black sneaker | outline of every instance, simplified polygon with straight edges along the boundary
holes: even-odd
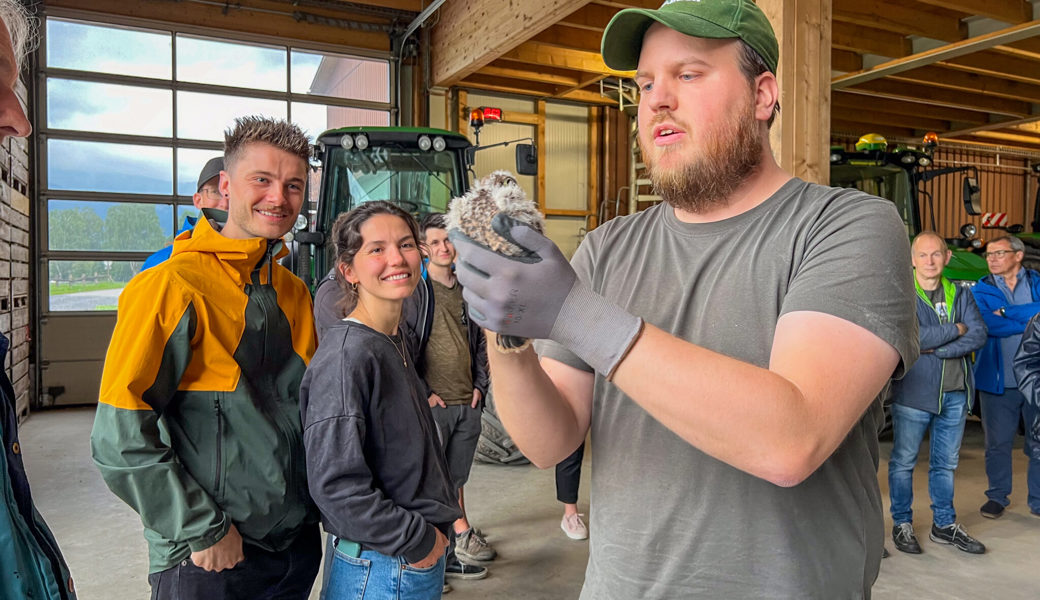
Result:
[[[488,571],[487,567],[470,565],[457,560],[447,562],[445,569],[445,578],[454,578],[468,580],[478,580],[487,577]]]
[[[896,549],[904,553],[917,554],[921,554],[922,550],[916,537],[913,531],[911,523],[902,523],[893,527],[892,536]]]
[[[940,528],[933,524],[930,533],[929,537],[932,541],[943,544],[950,544],[965,552],[973,554],[981,554],[985,553],[985,546],[981,543],[970,536],[960,524],[956,523]]]
[[[888,558],[890,555],[887,549],[888,548],[883,547],[882,558],[883,559]]]
[[[980,509],[981,516],[992,519],[996,519],[1003,515],[1005,508],[1003,505],[996,501],[992,500],[988,500]]]

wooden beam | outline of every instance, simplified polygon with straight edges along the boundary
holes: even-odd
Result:
[[[512,3],[504,10],[500,0],[455,0],[445,4],[438,13],[439,19],[433,30],[432,43],[434,50],[432,71],[434,86],[452,85],[503,55],[510,49],[527,40],[588,2],[590,0],[528,0]]]
[[[850,51],[835,48],[831,50],[831,67],[832,71],[839,71],[843,72],[858,71],[863,68],[863,60],[861,55]]]
[[[556,25],[530,38],[529,42],[539,42],[550,46],[599,53],[601,49],[602,32],[597,32]]]
[[[988,112],[961,109],[936,106],[930,106],[926,109],[919,103],[852,93],[847,90],[842,90],[832,93],[832,106],[863,112],[878,110],[887,113],[914,117],[924,115],[934,118],[960,124],[984,124],[989,123]]]
[[[917,35],[948,42],[962,40],[968,36],[968,30],[957,13],[937,10],[933,8],[922,8],[911,3],[891,2],[883,0],[833,0],[834,21],[886,30],[903,35]]]
[[[946,138],[950,141],[954,141],[995,148],[1012,148],[1032,151],[1036,151],[1040,150],[1040,143],[1033,144],[1021,142],[1013,143],[1009,143],[1005,141],[999,141],[995,139],[971,135],[954,138]]]
[[[570,88],[557,92],[556,97],[562,97],[572,92],[580,90],[588,86],[598,82],[606,78],[608,76],[604,74],[598,74],[587,78]]]
[[[503,58],[536,65],[565,68],[592,73],[612,75],[622,77],[631,77],[634,73],[617,71],[607,68],[599,52],[593,52],[562,48],[538,42],[526,42],[504,54]]]
[[[91,13],[99,14],[95,19],[105,21],[104,15],[164,22],[208,29],[214,32],[234,32],[267,36],[300,41],[389,52],[390,40],[388,33],[376,31],[349,30],[343,27],[296,21],[292,16],[293,9],[284,3],[259,0],[239,0],[228,5],[225,15],[225,5],[193,4],[188,11],[179,2],[133,2],[125,0],[92,0],[88,3],[81,0],[47,0],[46,8],[64,8],[82,11],[86,5]],[[332,12],[318,8],[308,8],[306,12],[345,20],[343,12]],[[360,15],[349,20],[379,24],[387,21]]]
[[[539,120],[536,126],[536,140],[538,169],[537,180],[537,201],[540,209],[544,214],[546,210],[546,166],[547,158],[546,129],[546,103],[543,99],[536,102],[536,110]]]
[[[946,60],[987,49],[999,45],[1023,39],[1040,34],[1040,19],[991,33],[887,62],[873,68],[838,76],[832,82],[832,87],[837,89],[911,70],[940,61]]]
[[[541,98],[555,98],[596,105],[615,105],[616,101],[596,93],[583,90],[576,90],[558,96],[555,90],[550,91],[531,89],[530,87],[522,88],[486,82],[478,79],[473,79],[479,76],[473,75],[458,84],[462,88],[474,89]]]
[[[959,57],[935,64],[945,67],[983,75],[1032,83],[1040,83],[1040,60],[1027,58],[994,51],[987,51]]]
[[[925,84],[937,87],[1029,102],[1040,103],[1040,84],[1033,84],[990,77],[939,67],[929,66],[890,76],[888,80]]]
[[[542,212],[547,216],[572,217],[585,217],[590,214],[588,210],[568,209],[544,209]]]
[[[967,135],[987,131],[998,130],[1034,123],[1040,120],[1040,116],[1034,115],[1016,119],[1008,119],[961,129],[956,131],[949,132],[948,135]]]
[[[1012,24],[1024,23],[1032,18],[1032,6],[1025,0],[918,0],[919,3],[956,11],[971,15],[976,15],[990,18]]]
[[[557,24],[577,28],[584,29],[602,34],[606,26],[613,17],[619,11],[615,8],[609,7],[596,3],[591,3],[582,7],[560,20]]]
[[[999,51],[1014,55],[1036,60],[1040,60],[1040,38],[1032,38],[1000,46],[994,49]]]
[[[909,101],[922,104],[983,111],[1017,118],[1032,114],[1030,103],[965,92],[957,92],[932,86],[911,84],[884,79],[872,81],[842,90],[850,93]],[[928,109],[922,107],[922,112]]]
[[[874,125],[889,125],[927,131],[944,132],[950,130],[950,123],[943,120],[921,116],[902,115],[882,112],[878,110],[864,111],[835,106],[832,110],[831,115],[832,119],[848,122],[863,122],[863,130],[872,130]]]
[[[601,172],[602,166],[599,160],[602,135],[602,122],[601,115],[603,108],[593,107],[588,110],[587,126],[589,134],[587,143],[588,187],[587,207],[590,215],[592,215],[591,222],[587,220],[586,225],[588,231],[599,225],[596,220],[600,199]]]
[[[900,137],[911,138],[916,137],[916,131],[910,128],[891,126],[884,126],[872,131],[862,131],[863,124],[857,121],[846,121],[835,119],[831,119],[830,127],[832,132],[850,134],[858,136],[868,133],[878,133],[887,137]]]
[[[569,86],[574,86],[579,84],[579,79],[572,77],[568,77],[541,72],[533,70],[512,68],[489,65],[479,70],[477,74],[495,77],[506,78],[543,83],[554,85]]]
[[[777,76],[780,86],[780,100],[783,111],[772,127],[771,142],[774,151],[778,156],[780,166],[790,173],[810,182],[825,183],[829,181],[829,155],[830,137],[829,122],[819,117],[830,113],[831,33],[831,0],[759,0],[758,4],[773,25],[781,50]]]
[[[912,44],[905,36],[875,28],[868,27],[838,22],[833,22],[832,27],[832,47],[861,53],[868,53],[893,58],[908,56],[912,51]]]
[[[1007,130],[999,130],[997,131],[984,131],[973,134],[976,137],[998,140],[1011,141],[1018,143],[1022,143],[1036,145],[1040,145],[1040,136],[1020,133]]]

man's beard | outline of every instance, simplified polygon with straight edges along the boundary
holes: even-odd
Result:
[[[693,150],[697,154],[683,164],[673,169],[656,169],[657,159],[652,151],[648,152],[641,135],[639,138],[648,167],[649,174],[655,193],[674,208],[691,213],[704,213],[729,204],[731,194],[759,168],[762,158],[760,124],[754,117],[754,103],[748,102],[744,110],[734,118],[731,127],[709,131],[700,141],[704,146]]]

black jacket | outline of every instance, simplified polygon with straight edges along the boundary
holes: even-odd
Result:
[[[422,383],[410,359],[405,367],[398,345],[386,335],[354,321],[340,322],[327,329],[301,383],[300,401],[310,494],[320,509],[325,531],[389,556],[402,556],[411,564],[424,558],[434,546],[435,528],[447,535],[452,523],[461,516],[456,495]]]
[[[428,272],[424,270],[421,284],[417,285],[411,297],[403,303],[402,328],[408,336],[407,341],[417,361],[417,371],[425,380],[425,349],[431,333],[433,321],[434,297],[432,285]],[[335,280],[335,267],[318,283],[315,290],[314,303],[314,312],[319,344],[330,327],[341,321],[352,310],[340,304],[345,295]],[[486,351],[486,338],[480,326],[468,317],[468,310],[464,304],[464,314],[467,328],[473,386],[481,392],[481,397],[486,399],[489,387],[489,370]]]

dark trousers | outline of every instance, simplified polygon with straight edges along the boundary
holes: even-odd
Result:
[[[572,454],[556,465],[555,472],[556,491],[558,501],[567,504],[576,504],[578,500],[578,492],[585,444],[583,442]]]
[[[985,437],[985,466],[989,484],[986,497],[1007,507],[1012,489],[1012,444],[1017,433],[1020,420],[1024,419],[1026,427],[1024,451],[1028,458],[1027,478],[1028,504],[1033,511],[1040,511],[1040,441],[1036,429],[1040,414],[1035,406],[1029,404],[1017,388],[1006,388],[1005,393],[1000,395],[980,392],[983,425]]]
[[[308,598],[321,561],[322,552],[319,529],[317,524],[306,527],[286,550],[279,552],[270,552],[248,544],[243,545],[244,560],[232,569],[218,572],[206,571],[196,566],[188,559],[165,571],[149,574],[148,579],[152,589],[151,600],[304,600]]]

